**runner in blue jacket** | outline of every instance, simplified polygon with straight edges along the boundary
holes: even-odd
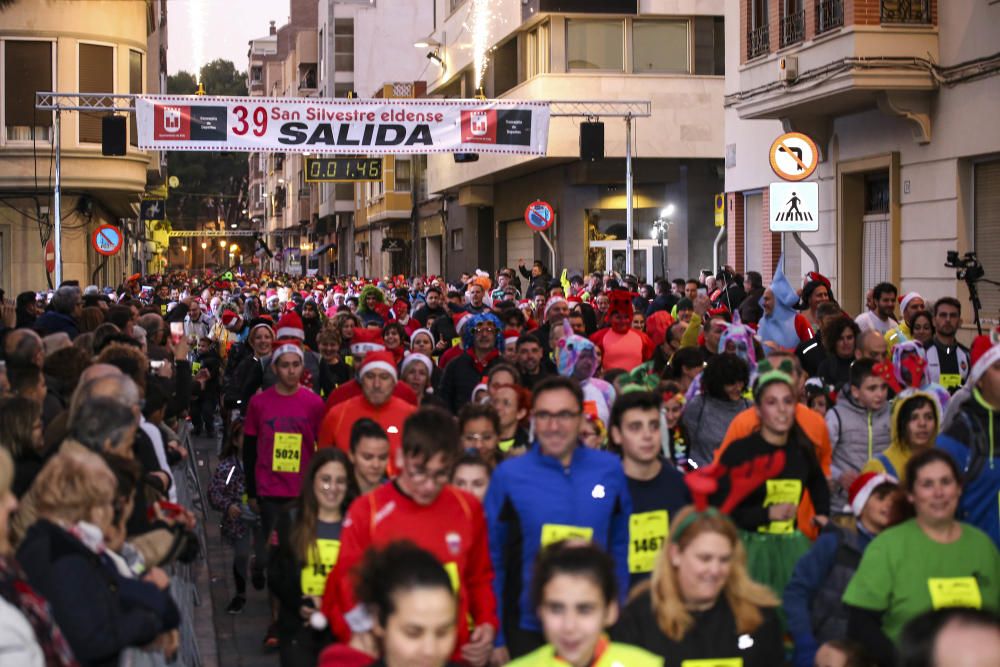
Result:
[[[532,407],[536,441],[525,455],[504,461],[495,471],[484,503],[488,521],[490,550],[495,573],[494,585],[498,602],[518,599],[518,609],[498,609],[503,629],[497,638],[497,647],[507,647],[511,657],[523,655],[545,643],[528,589],[537,555],[546,545],[566,539],[591,540],[613,556],[623,604],[628,590],[628,527],[632,509],[626,479],[620,460],[612,454],[579,446],[579,432],[583,411],[583,396],[578,384],[569,378],[551,377],[535,386]]]

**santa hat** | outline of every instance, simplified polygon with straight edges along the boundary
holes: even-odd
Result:
[[[408,367],[415,363],[423,364],[426,368],[429,375],[433,373],[433,363],[431,359],[422,353],[411,352],[404,357],[401,363],[400,373],[405,373]]]
[[[521,333],[514,329],[503,330],[504,346],[508,345],[512,343],[516,343]]]
[[[288,353],[296,354],[300,359],[304,361],[304,353],[302,341],[296,338],[286,338],[279,341],[278,345],[273,351],[271,357],[271,365],[275,364],[282,355]]]
[[[546,302],[543,313],[543,317],[547,319],[550,310],[552,306],[560,303],[564,304],[568,306],[568,302],[565,298],[557,296],[553,296]]]
[[[860,517],[867,502],[873,491],[881,485],[886,483],[898,485],[898,480],[891,476],[883,473],[871,472],[860,474],[850,486],[849,491],[849,506],[856,517]]]
[[[350,348],[352,355],[358,356],[386,350],[385,349],[380,330],[376,329],[362,329],[356,328],[351,343]]]
[[[473,314],[469,312],[460,312],[452,315],[456,333],[460,335]]]
[[[971,360],[972,366],[969,378],[969,383],[974,386],[992,365],[1000,360],[1000,345],[996,340],[996,331],[992,336],[984,335],[977,336],[974,340],[971,349]]]
[[[367,354],[360,368],[359,378],[370,372],[376,370],[383,370],[389,373],[394,379],[398,379],[397,369],[393,357],[391,353],[383,349],[383,350],[372,351]]]
[[[413,339],[419,334],[426,334],[431,340],[432,344],[434,344],[435,340],[433,335],[429,328],[422,327],[421,328],[415,329],[409,336],[412,345]]]
[[[831,283],[829,278],[815,271],[811,271],[806,274],[806,278],[807,282],[815,281],[824,284],[828,290],[832,290]]]
[[[470,395],[470,400],[474,401],[477,393],[481,391],[488,390],[488,377],[483,377],[479,383],[474,387]]]
[[[238,328],[241,317],[234,311],[230,310],[226,310],[222,313],[221,322],[225,328],[231,330]]]
[[[304,326],[301,318],[298,313],[293,310],[289,310],[282,315],[277,323],[276,332],[276,338],[280,339],[291,338],[295,338],[303,341],[305,337]]]
[[[248,338],[252,337],[256,329],[263,327],[273,331],[272,328],[272,323],[269,319],[261,318],[256,318],[250,322]]]
[[[905,311],[909,303],[915,298],[924,301],[923,297],[919,293],[915,292],[910,292],[899,297],[900,307],[901,311]]]

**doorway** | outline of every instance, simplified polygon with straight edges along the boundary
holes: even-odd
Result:
[[[589,270],[613,271],[619,274],[626,274],[626,259],[627,255],[626,240],[607,240],[595,241],[591,240],[589,244],[591,250],[590,255],[593,265]],[[651,283],[656,275],[654,268],[654,251],[658,251],[658,241],[634,239],[633,244],[633,267],[636,275],[641,282]],[[668,244],[664,243],[664,252]]]

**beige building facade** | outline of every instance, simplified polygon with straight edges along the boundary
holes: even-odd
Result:
[[[53,0],[45,2],[16,2],[0,11],[0,75],[3,93],[0,114],[0,283],[9,294],[48,286],[44,262],[44,240],[51,236],[53,209],[53,129],[56,114],[34,110],[35,91],[138,93],[156,93],[165,85],[167,0]],[[123,275],[142,268],[153,253],[137,220],[139,201],[148,184],[162,182],[161,154],[138,150],[134,121],[129,121],[125,157],[103,157],[100,114],[63,111],[61,120],[62,226],[63,280],[78,280],[81,284],[118,285]],[[90,236],[99,224],[114,224],[123,230],[127,246],[117,255],[107,259],[90,248]]]
[[[725,187],[727,194],[727,261],[738,270],[759,270],[769,279],[784,249],[787,274],[795,285],[814,267],[812,259],[789,237],[769,232],[768,184],[776,179],[767,161],[771,142],[784,131],[801,131],[815,139],[822,158],[812,179],[819,183],[819,232],[800,234],[804,243],[816,257],[819,271],[831,278],[837,298],[851,313],[862,310],[865,289],[887,279],[906,292],[917,290],[928,300],[954,295],[966,302],[967,290],[944,265],[947,250],[976,251],[989,278],[1000,278],[1000,126],[994,118],[1000,105],[1000,61],[995,52],[1000,39],[1000,3],[968,0],[800,0],[789,2],[743,0],[726,3]],[[983,317],[995,322],[1000,312],[1000,291],[982,285]]]

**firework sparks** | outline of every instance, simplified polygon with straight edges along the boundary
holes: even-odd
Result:
[[[494,14],[490,6],[490,0],[472,0],[468,22],[468,28],[472,36],[473,61],[475,76],[475,88],[481,88],[488,61],[490,46],[489,27]]]
[[[204,52],[205,42],[205,24],[207,21],[207,13],[206,0],[190,0],[189,8],[190,16],[191,53],[193,60],[194,72],[196,79],[201,80],[200,71],[201,66],[205,64],[204,60],[205,56]]]

